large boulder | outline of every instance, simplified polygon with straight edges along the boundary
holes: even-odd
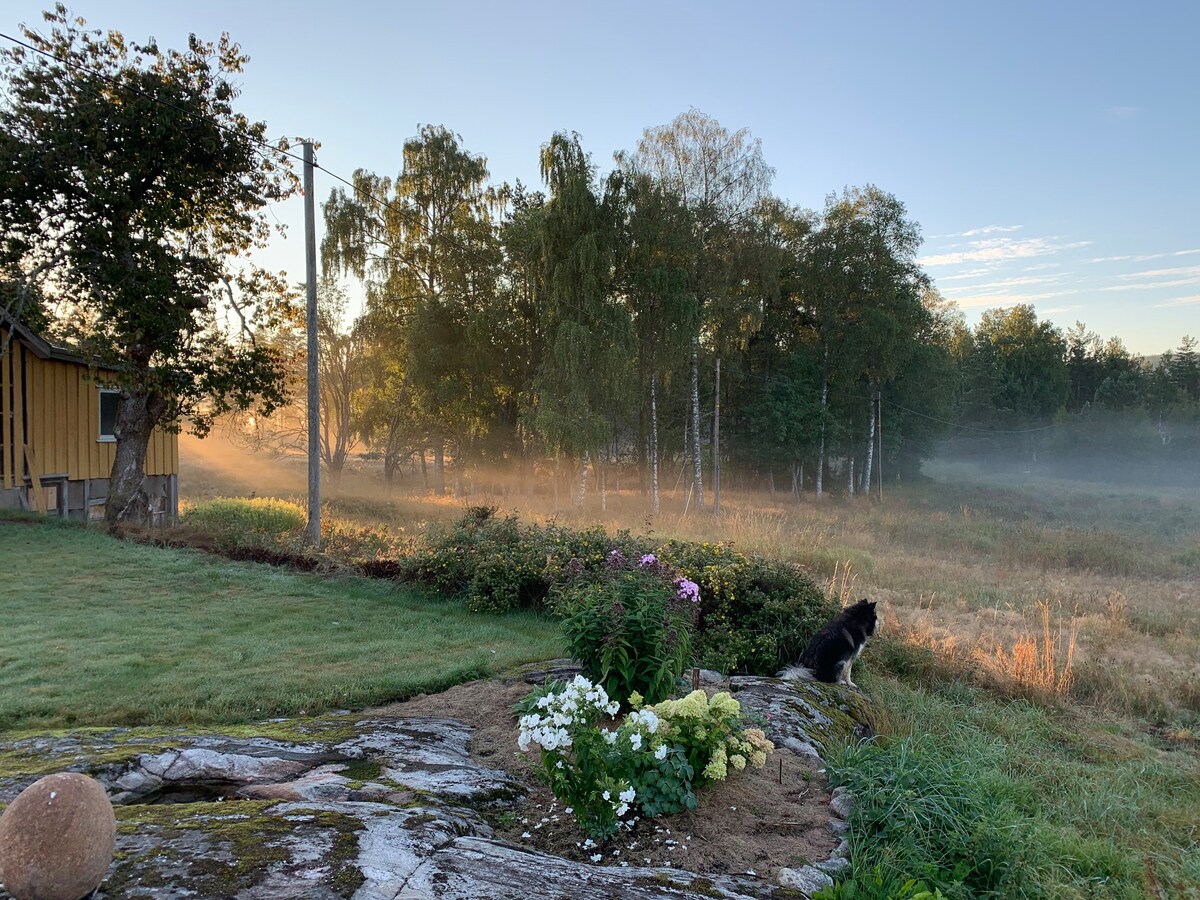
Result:
[[[59,773],[43,777],[21,792],[0,816],[0,872],[5,888],[18,900],[78,900],[93,891],[102,881],[113,858],[116,829],[114,811],[103,787],[93,779],[77,773]]]

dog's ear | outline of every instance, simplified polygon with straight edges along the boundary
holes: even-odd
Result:
[[[869,602],[864,598],[863,602],[867,604],[867,606],[873,610],[877,607],[877,601],[873,601]]]

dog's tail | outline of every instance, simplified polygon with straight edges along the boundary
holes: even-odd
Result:
[[[815,680],[815,676],[812,670],[807,667],[797,665],[793,665],[784,668],[778,672],[776,677],[787,680]]]

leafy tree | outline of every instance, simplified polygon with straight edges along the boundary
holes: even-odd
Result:
[[[1095,399],[1096,392],[1106,375],[1103,370],[1101,338],[1093,332],[1089,332],[1082,322],[1077,321],[1066,333],[1066,364],[1071,383],[1069,409],[1073,412],[1078,412]]]
[[[45,16],[50,34],[24,29],[25,40],[47,56],[18,47],[2,50],[6,89],[0,104],[0,264],[9,280],[38,280],[69,314],[57,323],[60,334],[72,337],[122,393],[115,428],[117,441],[105,515],[110,523],[147,520],[149,502],[143,488],[146,449],[154,426],[175,428],[185,416],[197,434],[206,433],[216,415],[258,403],[264,415],[283,401],[283,362],[278,351],[254,342],[254,329],[277,322],[291,301],[285,282],[249,263],[246,257],[270,235],[262,207],[291,195],[297,184],[285,159],[270,151],[264,122],[251,122],[233,108],[238,93],[234,80],[248,59],[226,34],[213,44],[192,36],[185,51],[161,50],[154,42],[130,43],[118,32],[89,31],[60,4]]]
[[[1168,368],[1172,382],[1182,390],[1193,402],[1200,401],[1200,355],[1196,352],[1197,338],[1190,336],[1184,336],[1179,346],[1170,357]]]
[[[688,353],[691,335],[696,334],[698,309],[689,282],[698,249],[691,214],[677,194],[644,174],[620,171],[615,177],[624,210],[623,254],[618,266],[618,280],[633,321],[638,350],[639,367],[647,393],[649,426],[646,442],[650,473],[651,508],[657,514],[659,507],[660,388],[664,371],[671,372]]]
[[[460,148],[461,137],[442,126],[426,126],[403,146],[404,165],[395,182],[358,169],[351,192],[336,188],[324,205],[326,232],[321,254],[327,268],[364,278],[367,289],[365,328],[388,359],[379,361],[395,394],[381,400],[393,409],[384,429],[389,471],[393,471],[403,444],[399,434],[404,427],[418,430],[434,451],[437,492],[444,492],[444,453],[447,444],[481,428],[488,404],[480,367],[488,361],[470,343],[480,333],[469,326],[492,301],[499,260],[499,246],[491,216],[497,198],[487,187],[487,161]],[[387,206],[369,198],[388,198]]]
[[[1023,424],[1047,419],[1063,408],[1069,395],[1070,379],[1065,360],[1066,345],[1060,332],[1050,321],[1039,322],[1031,304],[1021,304],[1010,308],[985,311],[975,332],[976,356],[995,371],[996,382],[991,404],[998,411],[1009,414],[997,424]]]
[[[731,133],[716,120],[695,108],[679,115],[667,125],[646,129],[633,157],[621,157],[622,163],[657,180],[675,194],[691,214],[699,249],[691,277],[691,289],[700,313],[696,321],[701,327],[728,319],[724,304],[732,296],[732,286],[736,283],[739,260],[737,237],[742,227],[750,223],[760,202],[765,198],[774,172],[763,160],[760,141],[752,138],[747,128]],[[691,440],[695,497],[698,508],[704,507],[701,455],[699,388],[699,330],[691,336]]]
[[[359,443],[362,434],[356,411],[370,375],[359,323],[344,325],[348,299],[342,286],[329,277],[318,283],[318,337],[321,349],[318,360],[319,404],[318,453],[334,488],[338,485],[350,453]],[[229,422],[230,436],[235,442],[257,450],[305,452],[307,446],[306,333],[304,319],[297,318],[274,333],[260,334],[259,340],[282,352],[287,364],[288,402],[266,419],[247,411],[232,416]]]
[[[550,448],[564,452],[580,461],[580,489],[575,502],[582,502],[587,458],[611,437],[616,419],[625,409],[630,381],[628,367],[633,347],[632,327],[627,310],[618,303],[612,291],[614,275],[615,215],[611,198],[597,197],[593,167],[576,134],[556,133],[542,149],[541,172],[550,193],[542,221],[544,302],[541,306],[549,345],[536,379],[536,426]]]

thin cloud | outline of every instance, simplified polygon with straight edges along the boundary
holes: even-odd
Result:
[[[1200,304],[1200,294],[1176,298],[1167,301],[1163,303],[1155,304],[1153,308],[1174,308],[1184,306]]]
[[[1077,311],[1084,308],[1080,303],[1075,305],[1057,307],[1040,310],[1039,311],[1043,316],[1055,315],[1059,315],[1064,313]]]
[[[989,276],[995,273],[998,267],[997,265],[991,265],[977,268],[958,274],[939,277],[938,282],[970,279]]]
[[[1200,285],[1200,275],[1199,276],[1162,281],[1118,285],[1101,288],[1102,291],[1111,292],[1133,290],[1151,290],[1174,287]]]
[[[1091,263],[1099,263],[1129,261],[1141,262],[1159,259],[1186,256],[1200,254],[1200,248],[1186,250],[1140,255],[1126,255],[1096,258],[1091,259]]]
[[[990,225],[972,229],[962,232],[934,235],[929,236],[929,240],[935,240],[966,237],[972,237],[987,234],[1013,232],[1025,227],[1022,225]]]
[[[1064,290],[1027,294],[1008,293],[954,297],[948,297],[960,306],[966,308],[983,307],[1005,307],[1019,304],[1032,303],[1038,300],[1050,299],[1056,297],[1077,294],[1077,289]]]
[[[1114,106],[1106,109],[1106,114],[1112,118],[1119,119],[1126,119],[1134,116],[1140,112],[1140,108],[1133,106]]]
[[[1189,267],[1176,267],[1163,269],[1149,270],[1136,273],[1123,274],[1118,277],[1124,280],[1128,280],[1138,278],[1152,278],[1168,276],[1185,276],[1200,275],[1200,266],[1191,266]]]
[[[1019,240],[1008,238],[997,238],[970,242],[973,249],[925,257],[917,261],[926,266],[938,266],[953,265],[969,262],[997,262],[1047,255],[1091,245],[1092,241],[1084,241],[1059,244],[1052,239],[1038,238],[1031,238]]]
[[[1056,263],[1046,262],[1025,267],[1021,270],[1027,272],[1040,271],[1048,269],[1057,268],[1061,267],[1062,263]]]
[[[1006,233],[1020,230],[1025,226],[1021,225],[992,225],[966,231],[956,236],[969,237],[997,233]]]

